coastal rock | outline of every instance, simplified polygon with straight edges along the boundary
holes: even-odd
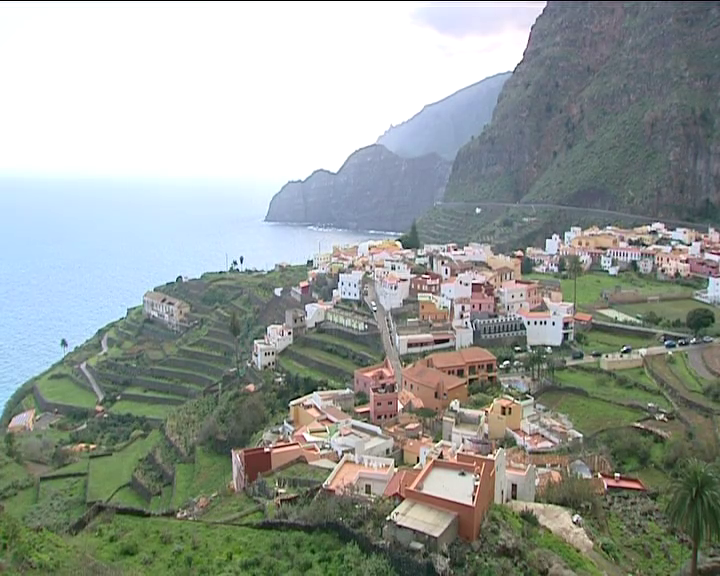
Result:
[[[305,180],[289,182],[272,198],[265,220],[271,222],[279,222],[317,225],[349,229],[388,231],[404,231],[442,196],[451,166],[450,162],[433,153],[416,158],[403,158],[380,145],[372,145],[354,152],[336,174],[322,169],[315,172]]]

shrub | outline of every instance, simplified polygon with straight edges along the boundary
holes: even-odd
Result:
[[[529,509],[523,509],[519,514],[522,520],[530,525],[535,526],[539,526],[539,520],[535,512]]]

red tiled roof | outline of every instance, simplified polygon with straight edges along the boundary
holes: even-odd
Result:
[[[592,315],[585,313],[578,312],[574,315],[574,319],[579,322],[586,323],[590,323],[592,320]]]
[[[602,474],[600,477],[602,480],[605,490],[612,489],[646,491],[647,489],[643,482],[641,480],[634,478],[630,478],[622,476],[611,476]]]

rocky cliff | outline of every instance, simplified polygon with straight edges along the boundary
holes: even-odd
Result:
[[[720,200],[720,2],[560,2],[550,1],[533,27],[523,59],[503,88],[491,121],[482,134],[458,151],[445,195],[450,200],[495,199],[516,202],[547,202],[578,206],[616,209],[639,214],[707,219],[716,217]]]
[[[481,132],[485,125],[490,121],[501,90],[505,82],[510,76],[509,72],[490,77],[465,88],[437,102],[426,106],[417,114],[410,119],[397,126],[391,127],[376,142],[402,157],[413,157],[436,153],[451,161],[461,147]]]
[[[355,229],[392,231],[402,231],[408,228],[414,219],[420,216],[442,196],[451,166],[450,162],[435,154],[431,154],[409,159],[402,158],[380,145],[372,145],[354,152],[336,174],[322,169],[315,172],[305,180],[289,182],[272,198],[265,221],[310,224]]]

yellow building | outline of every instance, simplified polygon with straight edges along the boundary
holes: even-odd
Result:
[[[578,236],[572,239],[571,244],[573,248],[580,248],[586,250],[606,250],[612,248],[617,248],[619,245],[619,238],[613,234],[602,234],[584,235]]]
[[[490,439],[501,439],[505,437],[507,429],[516,430],[520,429],[523,416],[523,407],[520,403],[509,397],[495,398],[487,414],[488,430],[488,435]]]

